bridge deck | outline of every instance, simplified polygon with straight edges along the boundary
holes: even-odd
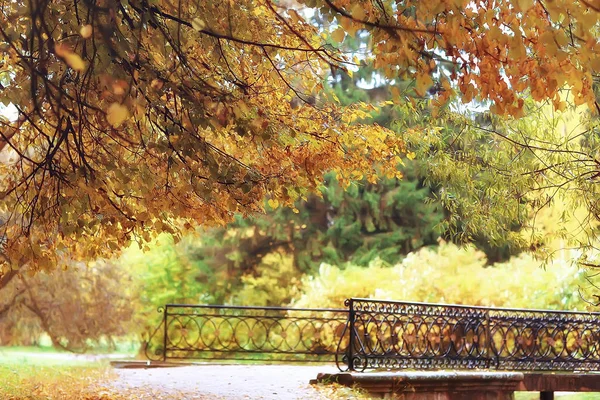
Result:
[[[541,391],[543,399],[551,399],[554,391],[600,392],[600,313],[541,310],[507,309],[486,307],[390,301],[352,298],[347,300],[345,309],[304,309],[273,307],[250,307],[211,305],[185,305],[169,304],[160,310],[163,314],[162,321],[148,341],[146,353],[151,360],[250,360],[256,362],[336,362],[338,368],[350,372],[328,376],[343,383],[358,384],[372,392],[387,393],[409,387],[422,393],[421,399],[441,390],[464,395],[465,400],[479,399],[474,393],[491,393],[486,399],[511,399],[514,391]],[[463,397],[449,396],[454,400],[462,400]]]
[[[473,371],[405,371],[365,372],[345,372],[333,374],[319,374],[316,381],[321,382],[334,382],[351,387],[359,387],[374,395],[383,396],[388,393],[420,393],[427,394],[443,392],[447,392],[451,394],[450,398],[454,399],[461,398],[460,393],[464,393],[464,398],[476,400],[478,394],[484,395],[492,391],[498,395],[493,398],[512,398],[512,391],[520,391],[541,392],[541,399],[551,399],[553,392],[600,392],[600,373],[587,372],[583,373],[523,372]]]
[[[518,385],[516,390],[521,391],[536,391],[557,392],[561,391],[568,392],[600,392],[600,373],[590,372],[581,373],[539,372],[523,372],[524,379]]]

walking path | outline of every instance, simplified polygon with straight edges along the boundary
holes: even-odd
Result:
[[[304,400],[308,399],[323,400],[328,399],[323,394],[309,384],[310,380],[316,378],[318,372],[334,372],[338,370],[334,367],[325,365],[307,366],[273,365],[196,365],[190,366],[168,368],[132,369],[115,369],[116,379],[109,384],[116,390],[132,390],[141,389],[145,392],[149,391],[164,394],[173,393],[173,398],[182,399],[216,399],[220,400],[249,399],[259,399]]]

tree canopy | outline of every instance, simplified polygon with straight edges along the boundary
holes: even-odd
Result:
[[[152,232],[178,232],[194,223],[221,225],[237,213],[245,214],[262,210],[264,197],[269,197],[272,206],[288,204],[317,190],[326,171],[334,170],[343,187],[352,179],[376,180],[378,172],[395,176],[404,146],[403,137],[381,127],[359,123],[374,106],[360,103],[345,107],[327,102],[318,96],[326,70],[340,69],[351,75],[354,64],[369,63],[386,79],[411,81],[411,92],[403,92],[397,85],[390,88],[395,103],[432,95],[433,106],[441,107],[456,95],[464,102],[489,101],[494,114],[522,116],[526,94],[537,100],[550,99],[557,110],[564,107],[559,90],[569,88],[574,103],[596,107],[592,76],[600,70],[596,24],[600,8],[587,1],[445,1],[329,0],[283,1],[257,0],[192,2],[188,1],[107,0],[91,1],[47,0],[1,1],[0,12],[0,101],[17,109],[16,119],[0,117],[0,203],[3,257],[0,281],[10,279],[20,265],[49,269],[65,252],[76,258],[92,258],[113,252],[132,240],[148,240]],[[335,45],[348,37],[368,35],[371,42],[361,55],[346,55]],[[309,22],[313,14],[329,24],[316,26]],[[414,129],[415,134],[427,135],[430,128]]]
[[[176,231],[175,219],[188,219],[205,224],[225,222],[236,212],[246,213],[260,210],[266,193],[274,202],[288,203],[316,188],[326,171],[333,169],[348,178],[373,172],[373,162],[394,173],[403,141],[380,127],[349,123],[366,112],[357,107],[342,111],[334,106],[312,107],[307,94],[319,88],[319,71],[344,60],[322,45],[315,29],[301,20],[285,17],[271,2],[183,2],[178,5],[139,3],[80,3],[66,2],[4,3],[2,16],[3,76],[2,102],[16,105],[18,121],[2,121],[2,148],[10,153],[2,167],[4,255],[10,264],[22,265],[34,260],[39,267],[53,265],[57,248],[90,258],[116,249],[136,237],[147,240],[152,231]]]

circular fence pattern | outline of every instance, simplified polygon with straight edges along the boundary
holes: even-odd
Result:
[[[348,302],[352,330],[348,365],[350,369],[381,368],[393,369],[406,368],[428,369],[449,368],[491,368],[511,370],[600,370],[600,331],[599,314],[534,310],[521,310],[415,303],[393,302],[351,298]]]
[[[148,359],[235,359],[239,360],[250,359],[260,360],[261,358],[276,361],[334,361],[339,347],[347,321],[347,311],[331,309],[300,309],[265,307],[186,306],[167,305],[165,311],[161,329],[157,329],[147,347],[146,352]]]
[[[508,370],[588,371],[600,369],[600,314],[535,310],[506,309],[418,303],[383,301],[367,299],[350,299],[345,302],[348,309],[296,309],[290,308],[168,305],[160,310],[163,316],[162,322],[149,339],[146,349],[147,358],[154,360],[179,359],[220,359],[266,361],[312,361],[335,362],[341,370],[362,370],[374,368],[395,369],[457,369],[490,368]]]

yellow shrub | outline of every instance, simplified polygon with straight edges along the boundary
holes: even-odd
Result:
[[[546,264],[528,255],[521,255],[503,263],[487,266],[484,254],[472,247],[461,247],[443,242],[435,248],[427,248],[410,254],[399,264],[389,267],[380,262],[374,262],[367,268],[349,265],[344,268],[322,264],[318,274],[303,279],[303,293],[292,305],[299,307],[342,307],[345,299],[351,297],[362,297],[406,301],[432,302],[505,307],[555,309],[585,309],[587,304],[579,295],[580,288],[585,291],[587,284],[584,272],[568,261],[558,259]]]
[[[255,274],[244,274],[241,279],[243,285],[242,289],[235,295],[234,303],[240,305],[267,306],[280,306],[290,302],[290,300],[298,295],[301,282],[299,278],[300,275],[295,266],[291,255],[276,252],[265,255],[258,267]]]

